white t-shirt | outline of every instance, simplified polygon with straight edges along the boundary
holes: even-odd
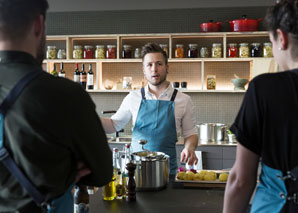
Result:
[[[176,126],[177,135],[180,131],[185,139],[186,138],[197,133],[195,126],[196,121],[195,120],[193,103],[192,102],[190,96],[187,95],[178,91],[178,92],[174,101],[175,105],[174,105]],[[135,91],[131,91],[124,99],[120,107],[117,111],[111,118],[114,124],[115,129],[118,131],[121,130],[132,118],[132,126],[134,127],[137,117],[142,97],[140,89]],[[174,90],[170,83],[169,87],[162,93],[158,99],[156,98],[154,94],[150,93],[149,89],[147,84],[145,87],[145,96],[147,100],[170,100]]]

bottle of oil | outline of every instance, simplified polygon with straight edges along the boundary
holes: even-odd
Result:
[[[87,191],[87,187],[83,185],[79,185],[78,187],[77,185],[75,190],[74,197],[74,213],[88,213],[89,211],[89,195]]]
[[[115,199],[116,195],[115,179],[115,177],[113,174],[112,180],[107,184],[103,187],[103,199],[108,201],[113,200]]]
[[[116,179],[116,199],[122,199],[124,194],[125,194],[124,186],[123,185],[122,180],[122,176],[121,171],[118,171],[118,173]]]

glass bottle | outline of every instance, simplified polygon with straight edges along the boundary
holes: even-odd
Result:
[[[221,43],[213,43],[212,46],[212,58],[221,58],[222,56],[222,47]]]
[[[263,57],[273,57],[272,47],[272,43],[271,42],[267,42],[263,44]]]
[[[47,46],[47,50],[46,55],[47,59],[56,59],[57,57],[57,53],[56,46]]]
[[[107,45],[106,56],[107,59],[115,59],[116,57],[116,45]]]
[[[140,48],[136,48],[134,52],[134,58],[141,58],[141,49]]]
[[[238,51],[237,44],[235,43],[229,43],[228,46],[228,52],[227,56],[230,57],[238,57]]]
[[[175,58],[184,58],[184,45],[182,44],[176,44],[175,54]]]
[[[166,53],[167,57],[169,57],[168,50],[168,45],[166,44],[160,44],[160,46]]]
[[[78,67],[78,63],[77,62],[75,66],[76,66],[74,73],[74,82],[80,83],[80,72]]]
[[[93,86],[94,79],[94,75],[92,69],[92,64],[89,64],[89,70],[87,74],[87,89],[90,90],[94,89],[94,84]]]
[[[239,49],[239,56],[240,58],[244,58],[249,57],[249,50],[248,43],[240,43],[239,46],[240,46]]]
[[[59,49],[57,54],[57,58],[60,59],[66,59],[66,54],[65,49]]]
[[[123,45],[122,56],[122,58],[131,58],[132,56],[131,45]]]
[[[53,70],[51,72],[52,75],[56,77],[58,76],[58,74],[56,70],[56,64],[53,64]]]
[[[93,57],[93,46],[89,45],[85,45],[84,48],[84,52],[83,53],[84,59],[92,59]]]
[[[105,59],[105,50],[104,45],[96,45],[95,58],[98,59]]]
[[[83,88],[86,89],[86,78],[87,76],[85,71],[84,64],[82,64],[82,69],[80,73],[80,83]]]
[[[73,59],[82,59],[83,57],[83,49],[81,45],[74,45],[73,54]]]
[[[260,43],[252,43],[251,46],[251,57],[261,57],[262,55],[262,51],[260,45]]]
[[[87,189],[87,187],[83,185],[78,185],[80,186],[76,186],[74,194],[74,213],[82,213],[80,212],[88,213],[89,211],[89,195]]]
[[[122,180],[122,175],[121,171],[119,171],[117,172],[116,183],[116,199],[122,199],[124,194],[124,188]]]
[[[65,72],[63,68],[63,62],[61,62],[60,65],[60,70],[58,74],[59,77],[61,77],[65,78],[66,76]]]
[[[198,46],[197,44],[189,44],[188,54],[188,58],[197,58],[198,54],[198,48],[197,50]]]

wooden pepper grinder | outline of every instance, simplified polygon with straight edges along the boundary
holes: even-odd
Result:
[[[129,202],[136,201],[136,185],[134,177],[135,169],[136,169],[136,165],[133,163],[128,163],[126,164],[126,168],[128,171],[128,182],[126,196],[126,201]]]

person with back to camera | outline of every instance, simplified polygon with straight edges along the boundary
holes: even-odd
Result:
[[[241,107],[234,123],[230,130],[235,133],[238,141],[236,159],[235,163],[231,171],[225,193],[224,204],[224,212],[228,213],[239,212],[244,212],[246,208],[256,184],[259,159],[261,159],[262,170],[251,208],[251,212],[298,212],[298,157],[297,153],[298,147],[298,68],[298,0],[282,0],[269,8],[265,19],[268,27],[273,48],[273,52],[274,58],[283,72],[262,74],[253,79],[250,83]]]
[[[102,127],[99,117],[96,113],[95,106],[90,97],[80,85],[64,78],[55,77],[43,71],[41,66],[45,49],[45,17],[48,6],[47,0],[0,0],[0,212],[10,212],[35,213],[39,212],[64,213],[73,213],[73,197],[71,191],[75,183],[93,186],[101,186],[109,182],[112,176],[112,154],[107,143],[105,133]]]
[[[125,98],[116,114],[109,118],[101,118],[104,127],[107,133],[112,133],[121,129],[132,119],[133,128],[132,139],[132,152],[142,151],[142,148],[138,141],[144,139],[148,141],[144,148],[153,151],[158,151],[163,152],[170,156],[170,174],[175,175],[177,168],[176,151],[177,133],[181,131],[184,138],[185,147],[182,151],[181,156],[181,161],[186,161],[190,166],[197,163],[195,151],[198,141],[197,133],[195,127],[195,118],[193,110],[193,105],[189,96],[178,91],[171,86],[170,82],[166,80],[169,68],[166,52],[158,45],[153,43],[147,43],[142,50],[143,72],[148,83],[145,87],[137,91],[131,91]]]

